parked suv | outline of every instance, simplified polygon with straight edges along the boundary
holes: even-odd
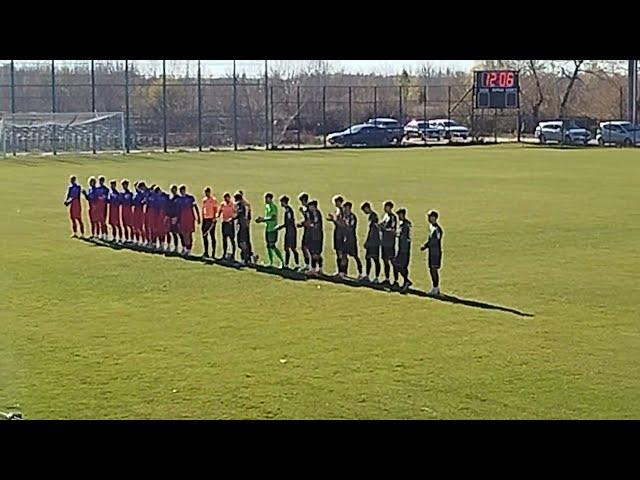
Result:
[[[640,145],[640,125],[634,125],[630,122],[624,121],[610,121],[600,123],[599,128],[596,135],[596,139],[601,146],[608,144],[621,145],[625,146]]]
[[[571,122],[564,122],[560,121],[552,121],[540,122],[536,128],[534,134],[541,144],[545,144],[550,141],[554,142],[572,144],[581,144],[586,145],[591,138],[590,132],[586,129],[579,127]]]
[[[466,139],[470,134],[470,130],[466,127],[457,123],[456,121],[448,119],[433,119],[429,121],[429,126],[438,129],[440,132],[440,137],[447,139],[458,138]]]
[[[367,120],[366,124],[377,126],[378,128],[382,128],[386,130],[394,143],[400,144],[404,136],[404,129],[398,120],[391,118],[382,118],[374,118]]]

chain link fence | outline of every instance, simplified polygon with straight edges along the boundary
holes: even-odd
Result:
[[[453,120],[470,128],[472,138],[491,141],[520,140],[523,133],[532,134],[536,122],[514,110],[473,110],[472,79],[455,75],[447,82],[424,78],[424,84],[416,85],[400,77],[370,77],[365,83],[349,85],[318,84],[318,78],[311,75],[283,75],[271,73],[267,61],[153,61],[119,60],[49,61],[7,61],[0,64],[0,111],[10,114],[33,112],[62,114],[68,112],[123,112],[125,151],[140,150],[286,148],[328,147],[326,136],[372,118],[395,118],[402,125],[413,119],[442,119]]]

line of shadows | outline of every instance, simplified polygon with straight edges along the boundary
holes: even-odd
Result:
[[[125,245],[93,239],[81,238],[86,242],[99,247],[105,247],[115,250],[125,250],[162,256],[179,258],[183,260],[211,265],[216,265],[237,270],[250,269],[262,273],[296,281],[320,281],[333,283],[355,288],[362,288],[376,290],[391,293],[396,293],[428,298],[433,300],[462,305],[475,308],[501,311],[523,317],[532,317],[535,315],[512,308],[444,294],[437,296],[429,295],[426,291],[410,288],[405,291],[366,282],[360,282],[351,278],[341,279],[328,275],[314,276],[292,270],[256,265],[247,266],[238,262],[219,259],[204,258],[192,255],[186,256],[175,253],[161,252],[137,245]]]

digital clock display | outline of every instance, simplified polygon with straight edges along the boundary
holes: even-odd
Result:
[[[486,71],[476,71],[474,80],[475,108],[484,109],[488,108],[493,109],[515,109],[519,108],[519,76],[517,71],[507,70],[490,70]]]
[[[514,87],[515,83],[515,78],[516,72],[512,71],[484,71],[480,77],[480,88],[489,88],[493,87],[508,88]]]

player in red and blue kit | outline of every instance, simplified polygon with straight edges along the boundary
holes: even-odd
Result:
[[[169,226],[168,243],[170,243],[173,238],[173,252],[177,253],[180,245],[180,235],[178,222],[179,220],[179,210],[178,206],[179,200],[178,187],[175,185],[171,185],[170,189],[171,195],[169,198],[168,202],[165,206],[165,213],[169,219]]]
[[[158,242],[160,239],[160,227],[161,205],[162,200],[161,195],[161,191],[160,187],[154,185],[152,189],[150,189],[147,199],[147,213],[146,217],[147,221],[148,235],[151,248],[155,249],[158,248]]]
[[[193,233],[195,230],[195,222],[200,223],[200,214],[195,197],[187,193],[185,185],[181,185],[179,189],[180,197],[178,200],[179,215],[179,219],[178,223],[183,242],[183,246],[182,255],[189,255],[192,249]]]
[[[170,203],[171,203],[169,194],[161,190],[160,187],[156,187],[159,192],[158,201],[159,211],[157,228],[158,226],[158,234],[160,242],[160,248],[166,252],[169,252],[170,238],[169,232],[170,230],[170,220],[169,215]]]
[[[123,179],[121,183],[123,189],[120,196],[122,227],[125,243],[129,243],[133,238],[133,194],[129,189],[129,182],[127,179]]]
[[[123,237],[121,223],[121,204],[120,193],[117,189],[117,180],[110,180],[110,190],[107,197],[108,213],[109,224],[112,230],[112,240],[119,243],[121,242]]]
[[[96,238],[99,236],[100,232],[99,224],[97,219],[96,202],[97,195],[96,188],[96,180],[93,176],[88,179],[89,190],[82,190],[82,193],[85,197],[88,203],[89,209],[88,207],[91,229],[91,238]]]
[[[140,246],[142,243],[144,238],[143,233],[144,211],[144,192],[143,188],[145,184],[141,181],[135,183],[135,194],[132,201],[133,211],[133,230],[134,242]]]
[[[99,230],[98,234],[102,240],[107,240],[108,233],[106,221],[107,219],[107,201],[109,193],[109,189],[105,184],[106,179],[103,175],[98,178],[98,187],[96,187],[96,193],[97,195],[95,203],[97,219]]]
[[[64,205],[69,207],[69,214],[72,225],[73,237],[77,237],[77,227],[79,224],[80,234],[83,238],[84,234],[84,228],[82,220],[82,212],[80,196],[82,190],[80,186],[77,182],[76,176],[70,176],[70,185],[69,185]]]

